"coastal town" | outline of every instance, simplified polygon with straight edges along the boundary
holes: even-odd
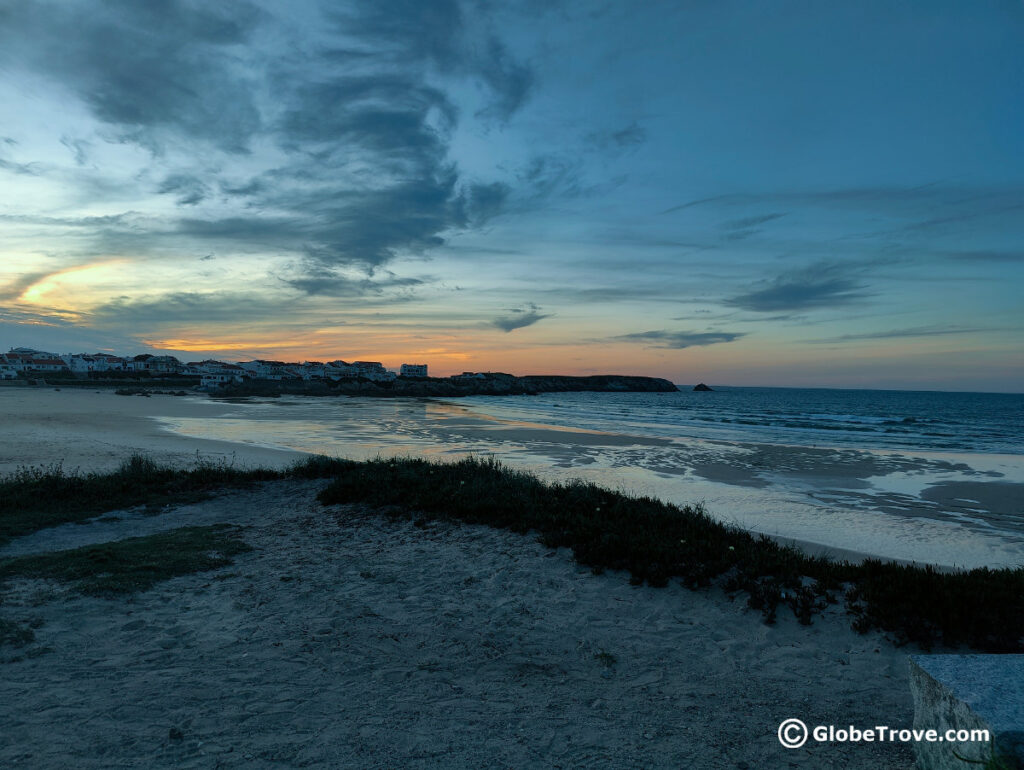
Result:
[[[185,395],[184,388],[216,395],[250,396],[291,394],[306,395],[437,396],[488,395],[533,395],[543,392],[593,391],[606,392],[676,392],[677,386],[665,379],[641,376],[605,374],[580,376],[554,375],[534,375],[518,376],[503,372],[466,372],[448,377],[430,377],[426,363],[404,363],[394,372],[378,361],[307,361],[295,363],[261,359],[236,362],[210,360],[183,362],[171,355],[142,354],[131,356],[119,356],[108,353],[58,354],[20,346],[0,355],[0,380],[12,385],[92,386],[117,387],[120,395],[144,395],[159,387],[171,387],[177,395]]]
[[[328,362],[307,361],[296,363],[260,359],[234,363],[215,360],[184,362],[171,355],[140,354],[126,357],[105,353],[59,354],[19,346],[0,356],[0,381],[37,376],[67,375],[83,378],[130,375],[168,377],[194,377],[198,386],[208,389],[249,380],[282,381],[291,380],[329,380],[362,379],[378,382],[391,382],[399,377],[420,379],[428,377],[428,365],[403,363],[397,372],[385,368],[381,362],[335,360]],[[482,379],[484,374],[465,372],[451,379]]]

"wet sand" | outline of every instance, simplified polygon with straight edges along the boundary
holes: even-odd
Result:
[[[1024,462],[1017,456],[965,456],[664,438],[594,431],[510,420],[475,412],[461,405],[430,399],[302,398],[215,400],[202,396],[118,396],[110,392],[0,388],[0,415],[4,415],[8,440],[0,446],[0,471],[62,461],[66,469],[109,470],[135,450],[165,462],[186,466],[198,457],[244,465],[283,466],[306,453],[327,453],[361,460],[378,456],[420,456],[446,460],[472,455],[491,456],[552,482],[579,478],[630,494],[650,495],[681,505],[703,502],[708,512],[722,521],[818,552],[856,560],[864,555],[957,568],[1017,566],[1024,563]]]

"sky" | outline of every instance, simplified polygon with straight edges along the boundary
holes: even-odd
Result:
[[[387,0],[330,1],[0,0],[0,347],[30,346],[58,352],[168,352],[186,360],[260,358],[428,363],[437,376],[469,370],[538,374],[646,374],[685,383],[1024,392],[1024,1],[860,0],[856,3],[777,0],[676,0],[672,2]]]

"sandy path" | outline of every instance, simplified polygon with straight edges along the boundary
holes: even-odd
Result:
[[[909,768],[913,760],[906,746],[869,744],[781,749],[774,734],[781,719],[794,716],[815,724],[910,726],[912,718],[905,654],[873,636],[856,636],[840,613],[818,620],[809,630],[784,617],[776,628],[718,593],[631,587],[622,574],[593,575],[527,537],[477,527],[438,525],[421,528],[350,507],[323,509],[313,500],[318,483],[277,482],[189,507],[178,524],[227,519],[250,525],[246,538],[257,549],[223,571],[175,579],[127,602],[71,597],[38,582],[19,582],[5,599],[7,617],[42,619],[36,642],[52,651],[12,661],[9,647],[0,670],[0,766],[100,768],[359,767]]]

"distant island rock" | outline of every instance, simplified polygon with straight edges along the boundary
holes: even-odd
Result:
[[[700,392],[711,392],[713,389],[703,383],[698,383],[693,389],[693,391]]]
[[[639,376],[609,375],[581,376],[516,376],[504,373],[484,373],[471,378],[413,378],[399,377],[395,380],[382,382],[359,378],[353,378],[334,381],[312,380],[279,381],[261,380],[248,380],[223,386],[216,391],[217,396],[268,396],[284,394],[323,396],[340,395],[389,397],[455,397],[479,395],[533,395],[550,392],[677,392],[678,388],[666,379]]]

